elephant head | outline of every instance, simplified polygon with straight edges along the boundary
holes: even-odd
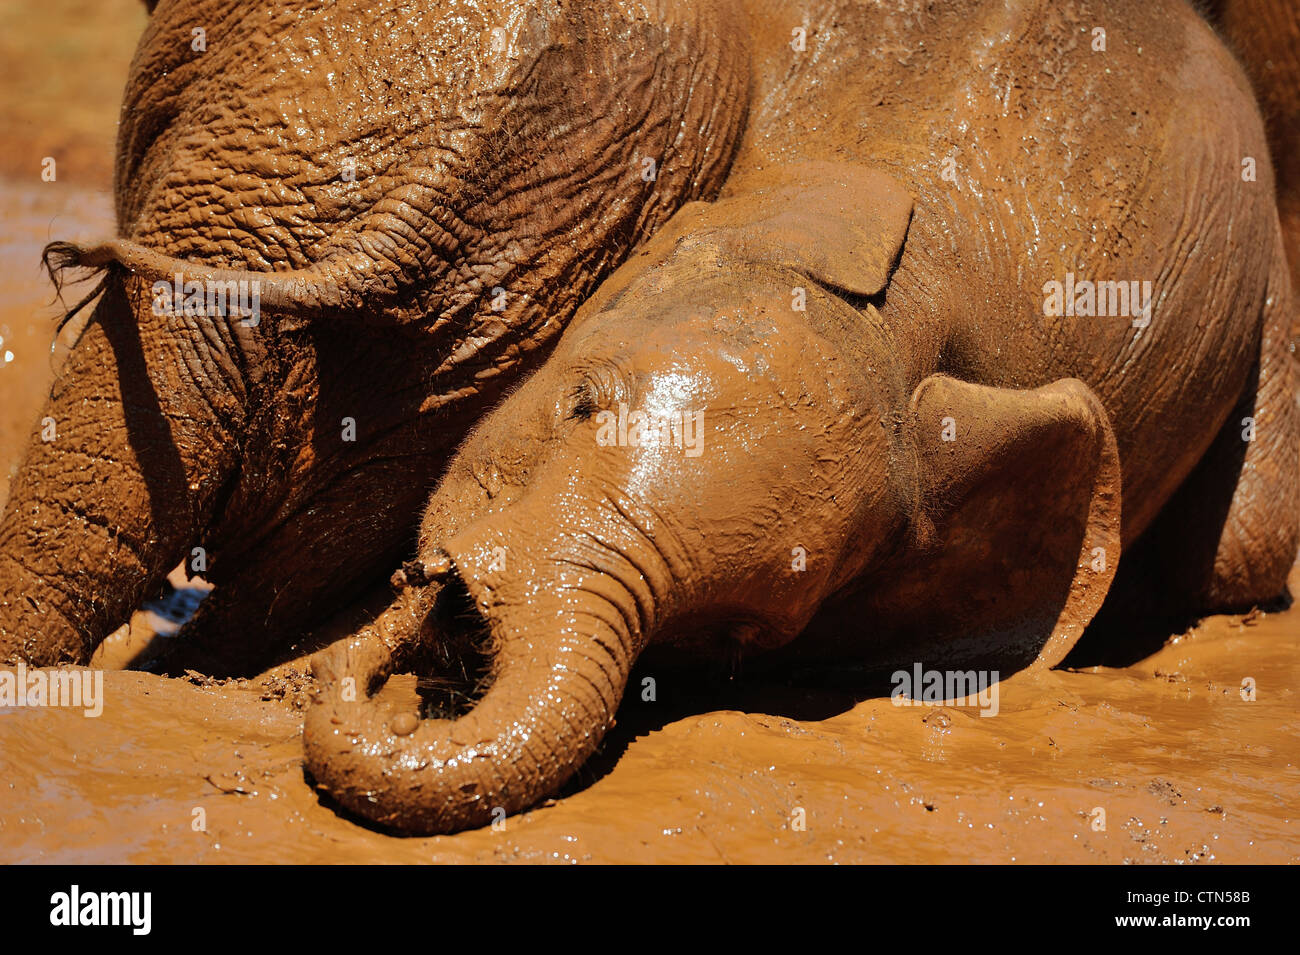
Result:
[[[936,562],[977,564],[972,530],[1008,492],[1036,500],[1057,523],[1029,558],[1053,569],[1051,623],[1068,629],[1095,609],[1105,587],[1074,587],[1081,555],[1117,541],[1117,457],[1104,410],[1082,383],[1064,380],[1029,392],[1003,391],[935,375],[916,385],[895,336],[871,302],[885,288],[908,229],[912,201],[891,177],[870,169],[814,161],[729,184],[727,199],[687,206],[584,305],[545,365],[480,424],[458,454],[426,511],[419,559],[398,577],[408,585],[378,628],[319,654],[312,664],[323,687],[304,727],[308,769],[325,791],[359,814],[402,829],[443,833],[519,810],[556,791],[594,751],[613,721],[635,659],[652,642],[698,655],[777,650],[806,630],[823,604],[876,577],[897,601],[908,598],[908,555],[925,552]],[[487,690],[450,720],[388,713],[368,698],[398,666],[403,625],[449,655],[470,653]],[[1023,640],[1026,614],[1014,596],[979,622],[983,635]],[[945,447],[938,432],[950,412],[962,423],[959,452]],[[1064,649],[1040,632],[1032,649],[1055,662]],[[803,566],[791,565],[795,549],[810,556]]]
[[[115,177],[120,237],[89,249],[56,243],[46,255],[53,272],[79,267],[99,273],[98,298],[51,393],[0,522],[0,661],[81,661],[196,544],[211,550],[209,576],[219,585],[242,574],[249,619],[290,624],[295,585],[333,600],[410,539],[424,497],[412,475],[436,475],[477,415],[543,352],[598,281],[683,204],[719,190],[744,124],[749,58],[730,0],[612,0],[582,5],[543,0],[370,3],[309,0],[272,5],[161,0],[137,51],[123,106]],[[338,444],[339,423],[363,408],[352,443]],[[213,303],[213,291],[240,290],[242,311]],[[297,561],[299,585],[276,573]]]

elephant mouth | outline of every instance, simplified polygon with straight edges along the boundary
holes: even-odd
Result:
[[[471,711],[491,686],[493,678],[493,637],[491,625],[478,608],[461,573],[454,566],[444,579],[427,625],[430,629],[428,666],[422,667],[417,687],[421,700],[421,717],[454,720]]]

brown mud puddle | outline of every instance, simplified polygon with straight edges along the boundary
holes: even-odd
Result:
[[[134,672],[105,672],[103,714],[94,719],[75,709],[0,708],[0,859],[10,862],[1166,862],[1299,862],[1300,714],[1295,687],[1300,666],[1300,608],[1281,613],[1208,619],[1133,667],[1016,675],[998,685],[998,715],[963,707],[895,707],[887,697],[854,703],[845,692],[748,680],[725,682],[659,673],[656,703],[630,692],[619,715],[619,726],[567,796],[492,828],[435,838],[397,838],[362,827],[322,803],[301,772],[300,711],[307,684],[296,661],[255,680],[206,685]],[[412,677],[390,684],[389,699],[414,699]],[[1257,698],[1243,700],[1242,683],[1253,679]]]

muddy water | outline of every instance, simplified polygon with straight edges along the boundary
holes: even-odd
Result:
[[[293,663],[256,680],[208,686],[135,672],[106,672],[103,715],[87,718],[79,709],[0,709],[0,857],[9,861],[300,862],[536,861],[541,862],[1299,862],[1300,710],[1295,689],[1300,672],[1300,614],[1293,610],[1251,618],[1213,617],[1133,667],[1017,676],[998,684],[998,715],[960,706],[897,708],[886,697],[855,702],[836,692],[740,681],[714,685],[660,673],[656,703],[626,700],[617,728],[594,765],[565,797],[493,828],[437,838],[395,838],[363,828],[322,803],[301,773],[299,711],[306,683]],[[413,679],[397,678],[386,692],[396,707],[414,700]],[[839,711],[813,719],[784,715],[819,708]],[[1254,679],[1255,700],[1242,699],[1242,680]],[[719,697],[738,708],[715,709]]]

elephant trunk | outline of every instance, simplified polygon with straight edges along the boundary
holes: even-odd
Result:
[[[54,384],[0,519],[0,662],[45,665],[86,662],[101,638],[119,626],[182,557],[215,507],[226,479],[234,471],[230,421],[233,398],[220,373],[201,374],[218,362],[221,335],[190,325],[190,338],[151,328],[146,287],[132,277],[109,273],[100,300]],[[232,362],[224,353],[220,361],[231,372]]]
[[[573,542],[550,542],[540,561],[536,550],[513,541],[480,537],[471,545],[449,543],[440,603],[447,608],[433,624],[435,640],[452,641],[455,629],[479,630],[491,660],[489,687],[470,711],[454,719],[415,719],[411,713],[392,713],[366,697],[380,686],[394,667],[383,639],[363,638],[335,645],[312,661],[321,689],[303,727],[307,768],[320,786],[350,810],[394,829],[428,834],[452,832],[501,819],[555,793],[593,753],[614,721],[633,663],[646,642],[651,592],[631,560],[606,553],[603,560],[575,553]],[[356,686],[356,697],[348,699],[348,686]]]

